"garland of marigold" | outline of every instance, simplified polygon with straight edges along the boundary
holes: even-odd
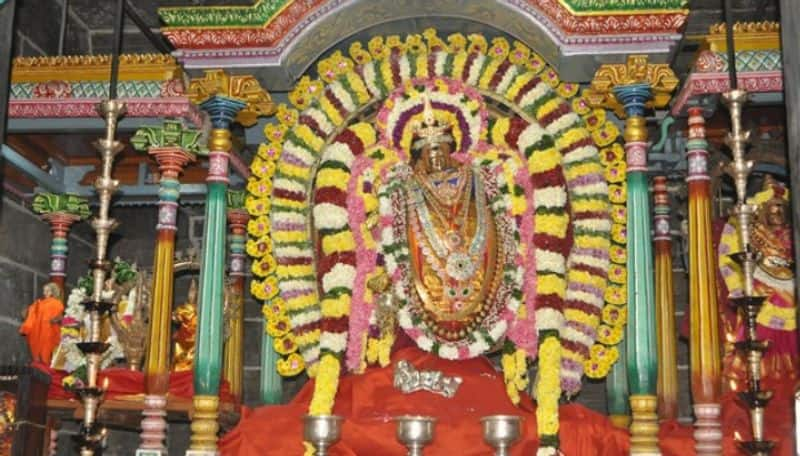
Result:
[[[624,329],[627,319],[627,290],[626,285],[627,275],[626,262],[627,256],[625,232],[627,217],[625,196],[626,190],[626,165],[623,147],[617,141],[620,135],[619,129],[610,120],[606,119],[606,111],[601,109],[591,109],[586,99],[582,98],[573,103],[576,112],[583,116],[587,129],[591,131],[597,145],[601,147],[600,158],[605,170],[605,179],[608,184],[611,220],[611,245],[609,249],[610,264],[608,271],[608,282],[603,299],[605,303],[600,318],[596,340],[587,357],[582,360],[585,374],[590,378],[599,379],[606,377],[619,356],[617,346],[624,338]]]
[[[247,183],[248,196],[246,202],[246,207],[251,217],[247,228],[249,236],[246,247],[247,253],[254,258],[252,265],[252,272],[257,279],[251,281],[251,293],[257,299],[264,301],[262,312],[265,319],[265,331],[274,339],[273,348],[284,357],[277,361],[275,368],[282,376],[293,376],[299,374],[305,367],[303,358],[297,353],[297,341],[292,331],[286,302],[278,296],[278,279],[276,275],[277,264],[274,256],[273,243],[269,213],[271,209],[273,184],[276,168],[276,163],[280,157],[282,147],[281,143],[286,133],[297,121],[298,112],[282,103],[277,109],[276,118],[279,122],[265,126],[264,134],[269,142],[261,145],[250,167],[252,174]]]
[[[563,162],[571,199],[577,195],[578,206],[571,208],[574,219],[586,222],[575,226],[575,249],[570,249],[569,216],[554,216],[543,211],[546,222],[536,225],[536,237],[541,238],[550,230],[559,231],[561,225],[565,226],[564,243],[553,249],[555,253],[569,254],[571,271],[573,264],[597,265],[607,261],[602,258],[580,259],[581,251],[602,250],[607,241],[601,219],[592,220],[591,213],[602,213],[605,204],[596,184],[582,187],[579,177],[596,174],[596,153],[580,118],[572,113],[569,105],[561,97],[575,97],[578,85],[562,83],[542,59],[520,43],[514,43],[513,48],[502,38],[492,40],[491,45],[481,35],[451,35],[446,42],[429,29],[421,36],[373,38],[366,49],[358,42],[350,48],[351,60],[338,53],[320,63],[321,82],[303,77],[289,97],[292,103],[303,111],[294,127],[283,133],[282,148],[291,158],[279,162],[274,181],[271,217],[274,227],[272,237],[276,259],[275,275],[300,353],[310,366],[319,358],[319,325],[322,314],[317,302],[314,278],[301,275],[294,266],[311,262],[308,192],[312,168],[330,135],[369,100],[382,98],[401,81],[414,77],[442,76],[464,80],[468,84],[496,94],[531,118],[537,120],[554,139],[553,149]],[[549,271],[537,284],[537,292],[550,289],[552,300],[550,324],[556,327],[556,334],[573,320],[579,322],[588,314],[588,322],[573,340],[565,340],[565,354],[570,350],[581,352],[580,344],[593,341],[592,325],[599,314],[597,302],[587,302],[577,292],[582,283],[597,283],[600,276],[605,283],[605,271],[566,274],[566,260],[562,269]],[[574,362],[565,369],[554,367],[557,379],[562,376],[561,383],[572,387],[575,369]],[[266,279],[254,287],[267,286]],[[540,351],[544,348],[540,330]]]

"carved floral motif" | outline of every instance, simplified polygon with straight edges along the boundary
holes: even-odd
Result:
[[[33,97],[37,98],[60,99],[72,97],[72,86],[64,81],[48,81],[36,85],[33,90]]]

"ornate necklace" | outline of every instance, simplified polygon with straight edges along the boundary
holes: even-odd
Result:
[[[449,181],[454,178],[448,176],[446,171],[431,174],[428,179],[417,180],[437,204],[444,206],[454,206],[463,194],[466,184],[469,180],[470,173],[468,168],[462,167],[457,172],[454,185],[450,185]],[[432,181],[438,180],[442,183],[435,187]]]
[[[426,239],[434,252],[430,252],[426,245],[422,243],[423,255],[434,270],[447,276],[459,282],[467,281],[473,277],[477,271],[478,258],[483,254],[486,244],[486,226],[485,215],[486,201],[481,180],[473,176],[473,186],[466,192],[469,196],[474,188],[477,212],[476,227],[476,232],[467,249],[464,249],[464,241],[466,234],[469,199],[468,195],[462,206],[464,213],[463,222],[453,230],[448,230],[443,240],[435,228],[432,216],[426,203],[429,199],[419,184],[416,180],[409,181],[409,206],[411,213],[412,228],[418,237]]]

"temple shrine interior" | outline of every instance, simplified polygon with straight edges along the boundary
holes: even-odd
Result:
[[[800,396],[796,294],[800,232],[800,103],[800,5],[791,0],[0,0],[0,456],[326,456],[435,456],[800,455]]]

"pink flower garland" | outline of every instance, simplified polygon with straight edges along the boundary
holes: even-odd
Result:
[[[526,319],[517,319],[508,331],[508,336],[519,348],[524,349],[531,359],[535,359],[538,353],[538,335],[535,324],[536,292],[537,281],[535,247],[533,243],[535,224],[533,209],[533,188],[526,167],[520,166],[515,176],[515,183],[523,189],[527,203],[520,227],[521,242],[525,244],[525,257],[520,260],[524,261],[524,277],[523,281],[524,303],[526,310]]]
[[[360,154],[353,165],[352,172],[347,191],[347,209],[349,222],[353,233],[356,246],[356,270],[351,301],[346,362],[346,367],[352,371],[356,371],[360,368],[364,347],[364,334],[368,332],[370,316],[373,311],[373,303],[365,301],[366,282],[369,275],[375,270],[377,257],[376,249],[367,248],[361,227],[365,224],[366,212],[363,199],[359,195],[357,189],[359,178],[371,165],[371,160]]]

